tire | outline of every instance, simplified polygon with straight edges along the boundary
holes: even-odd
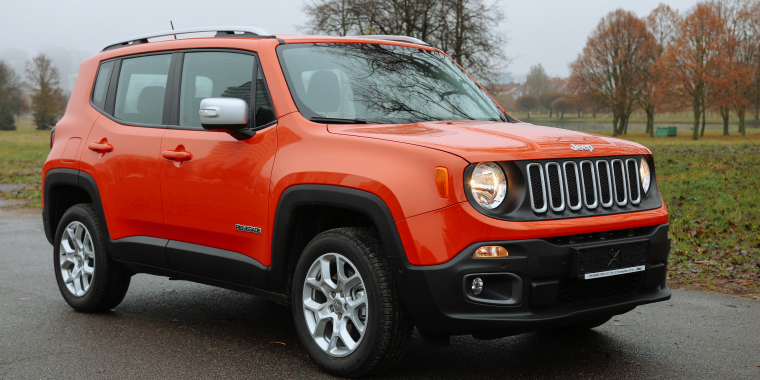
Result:
[[[68,209],[59,222],[54,241],[54,268],[58,287],[65,301],[74,309],[81,312],[98,312],[110,310],[118,305],[126,295],[132,275],[112,261],[107,253],[100,223],[96,215],[92,204],[77,204]]]
[[[295,269],[292,296],[293,313],[297,333],[302,346],[317,365],[330,374],[348,377],[358,377],[387,371],[396,365],[402,358],[413,331],[413,325],[399,296],[381,245],[367,230],[356,228],[338,228],[321,233],[312,240],[304,250]],[[343,269],[343,281],[338,281],[338,262]],[[330,272],[329,281],[322,277],[323,268]],[[344,333],[339,339],[334,336],[340,332]],[[361,330],[362,323],[364,327],[363,336]],[[330,294],[335,289],[335,297]]]

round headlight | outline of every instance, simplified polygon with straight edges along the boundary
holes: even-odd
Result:
[[[651,172],[646,158],[642,158],[639,168],[640,170],[640,178],[642,187],[644,192],[647,193],[650,187],[651,181]]]
[[[507,179],[501,167],[495,163],[491,162],[478,164],[473,171],[470,186],[472,194],[479,205],[486,209],[493,209],[499,206],[503,201],[506,195],[507,189]]]

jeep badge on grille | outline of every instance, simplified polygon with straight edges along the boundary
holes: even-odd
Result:
[[[593,152],[594,149],[592,145],[579,145],[571,144],[570,146],[573,151],[586,150],[590,152]]]

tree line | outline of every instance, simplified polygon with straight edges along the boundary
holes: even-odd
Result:
[[[24,113],[31,111],[38,130],[44,130],[51,129],[65,110],[68,100],[60,86],[60,73],[47,56],[41,54],[26,62],[25,75],[27,81],[22,81],[18,74],[8,65],[0,60],[0,130],[16,130],[15,120]],[[29,95],[29,100],[26,99],[25,94]]]
[[[745,134],[745,119],[749,105],[760,101],[760,0],[713,0],[699,3],[682,15],[667,5],[661,4],[646,17],[640,18],[631,12],[620,9],[613,11],[603,18],[589,37],[583,50],[575,61],[570,64],[571,74],[568,87],[574,95],[589,102],[608,108],[613,113],[613,135],[626,134],[631,112],[641,108],[647,115],[647,132],[653,137],[655,111],[663,109],[689,109],[693,115],[693,140],[704,135],[707,108],[718,110],[723,120],[723,135],[729,135],[729,115],[734,112],[739,120],[738,133]]]

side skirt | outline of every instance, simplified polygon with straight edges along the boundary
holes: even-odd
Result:
[[[166,277],[177,280],[184,280],[241,292],[265,298],[282,305],[290,306],[290,297],[286,295],[266,291],[256,288],[232,283],[200,276],[189,274],[143,264],[119,260],[114,260],[116,261],[134,273],[142,273]]]

